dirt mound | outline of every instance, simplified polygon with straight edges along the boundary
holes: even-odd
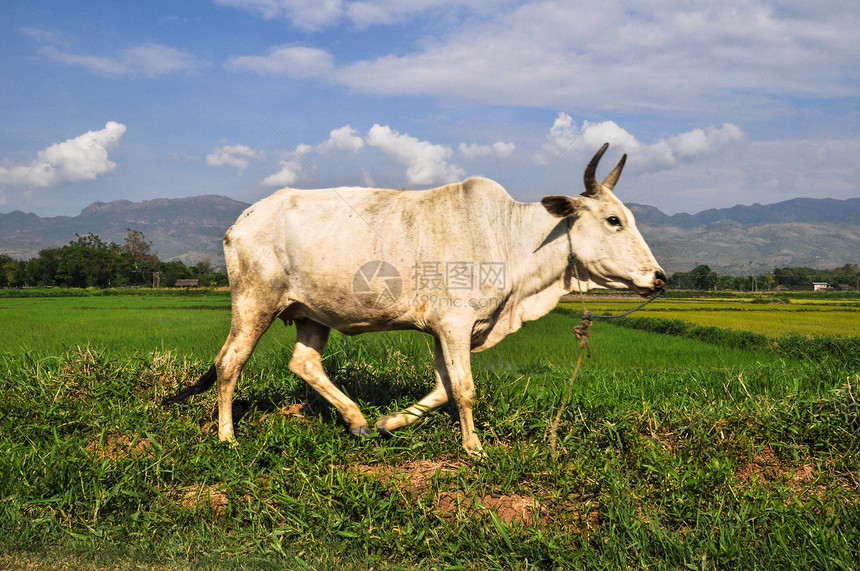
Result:
[[[476,495],[460,489],[442,489],[434,493],[434,502],[440,515],[447,518],[466,517],[487,517],[491,510],[499,520],[507,524],[526,524],[531,525],[540,520],[540,502],[530,495],[511,494],[505,495],[482,494]],[[433,477],[441,477],[450,481],[450,485],[457,486],[455,474],[462,469],[471,466],[467,462],[446,460],[428,460],[424,459],[399,464],[381,465],[359,465],[349,468],[359,473],[379,479],[389,485],[397,486],[414,495],[425,495],[430,491]]]

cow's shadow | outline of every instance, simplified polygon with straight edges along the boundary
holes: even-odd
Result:
[[[372,425],[377,415],[391,414],[420,400],[433,388],[434,380],[433,373],[406,381],[401,377],[385,374],[376,374],[369,368],[359,364],[326,371],[332,382],[357,404]],[[233,400],[233,420],[237,425],[248,417],[270,414],[280,414],[318,418],[325,422],[338,422],[346,426],[337,410],[323,397],[304,381],[290,373],[292,388],[284,390],[263,387]],[[210,410],[202,424],[217,423],[218,410],[217,403]],[[447,406],[439,409],[446,410]]]

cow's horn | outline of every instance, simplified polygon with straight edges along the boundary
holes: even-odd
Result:
[[[610,145],[607,141],[594,156],[586,168],[584,174],[584,182],[587,195],[595,195],[601,191],[602,189],[600,185],[596,180],[596,168],[602,156]]]
[[[614,187],[620,175],[626,161],[627,156],[625,153],[617,165],[613,170],[605,179],[602,184],[604,188],[611,191]]]

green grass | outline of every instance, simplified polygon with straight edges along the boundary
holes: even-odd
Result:
[[[393,569],[670,568],[800,568],[851,569],[860,567],[860,446],[860,370],[832,353],[840,348],[821,343],[814,358],[802,351],[780,352],[766,344],[744,349],[728,334],[692,338],[595,323],[591,358],[584,361],[559,430],[559,455],[549,454],[547,434],[575,363],[578,347],[571,331],[579,317],[558,310],[473,359],[478,396],[475,421],[488,452],[484,459],[467,458],[461,450],[455,412],[448,406],[389,438],[352,439],[330,406],[287,371],[293,329],[275,324],[241,379],[235,405],[238,449],[217,443],[214,391],[167,410],[158,401],[208,368],[229,327],[228,298],[222,296],[0,299],[0,316],[23,340],[0,345],[0,375],[5,381],[0,407],[0,567],[39,569],[199,569],[355,568]],[[433,385],[429,337],[420,333],[394,332],[348,338],[334,334],[324,361],[331,376],[358,401],[369,420],[422,397]]]
[[[203,359],[214,358],[226,338],[230,323],[230,299],[228,291],[194,296],[183,293],[173,295],[13,298],[0,298],[0,313],[5,331],[0,340],[0,352],[28,353],[35,357],[55,355],[76,347],[110,348],[111,352],[129,355],[157,351],[199,356]],[[264,336],[258,350],[260,354],[290,350],[295,339],[294,330],[276,323]]]

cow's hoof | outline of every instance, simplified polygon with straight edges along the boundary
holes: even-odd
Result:
[[[381,417],[376,421],[375,426],[376,429],[381,435],[386,437],[391,436],[391,431],[387,427],[387,422],[395,417],[392,415],[387,415],[382,417]]]
[[[371,435],[371,431],[367,425],[356,426],[350,427],[350,433],[356,437],[363,438],[367,437]]]

